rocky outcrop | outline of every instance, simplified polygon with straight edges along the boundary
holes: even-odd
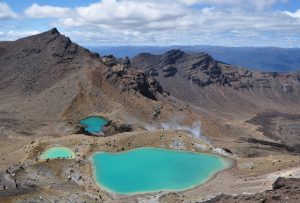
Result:
[[[250,195],[240,195],[234,196],[222,194],[208,201],[205,201],[205,203],[219,203],[244,202],[248,203],[257,202],[281,202],[294,203],[298,203],[300,198],[300,179],[293,178],[289,179],[284,178],[280,177],[273,183],[273,187],[272,190],[268,190],[264,192],[256,194]]]
[[[128,124],[123,124],[119,122],[115,121],[110,121],[109,123],[104,126],[103,131],[104,135],[107,136],[108,136],[120,133],[127,132],[131,132],[132,130],[132,126]]]
[[[288,182],[287,184],[287,179],[283,178],[284,177],[280,177],[272,184],[272,188],[275,190],[282,188],[287,186]]]
[[[176,74],[177,72],[177,71],[176,67],[175,67],[171,65],[169,65],[165,66],[162,70],[164,73],[164,77],[170,77]]]
[[[112,55],[110,55],[102,57],[102,61],[106,66],[111,67],[112,67],[118,64],[118,59]]]
[[[129,68],[131,67],[131,63],[129,58],[127,57],[123,58],[125,59],[119,58],[119,59],[115,57],[112,55],[106,55],[108,56],[104,56],[100,59],[102,59],[102,61],[106,66],[111,67],[115,66],[119,64],[123,65],[124,68]]]
[[[150,76],[150,77],[154,77],[159,75],[158,71],[156,69],[152,68],[150,68],[147,72],[146,74]]]
[[[124,59],[123,64],[118,64],[113,66],[109,68],[108,72],[106,74],[106,79],[110,80],[113,84],[117,86],[121,91],[126,92],[135,92],[140,94],[146,97],[155,100],[158,93],[163,93],[163,89],[162,88],[157,81],[153,78],[148,78],[146,74],[143,71],[130,68],[130,62],[126,59]],[[126,65],[124,65],[124,60],[125,62]]]
[[[122,62],[123,66],[126,68],[132,67],[131,66],[131,62],[129,58],[127,57],[125,57]]]
[[[165,67],[165,66],[174,64],[178,62],[184,57],[185,53],[183,51],[176,49],[178,50],[173,50],[169,51],[162,55],[161,56],[159,60],[159,67]]]

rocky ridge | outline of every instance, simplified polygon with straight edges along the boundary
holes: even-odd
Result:
[[[82,67],[85,62],[91,59],[99,59],[99,55],[91,53],[86,49],[74,43],[67,37],[60,34],[56,28],[54,28],[46,32],[36,35],[20,39],[13,42],[0,43],[1,50],[0,55],[1,66],[0,73],[0,89],[5,90],[10,89],[27,94],[34,92],[40,92],[48,88],[62,78],[67,76],[68,74],[78,70]]]
[[[294,85],[295,83],[299,85],[300,81],[300,74],[293,74],[267,73],[251,71],[229,65],[215,60],[207,53],[202,53],[188,54],[180,50],[172,50],[160,55],[153,55],[145,53],[139,55],[133,58],[133,66],[146,71],[149,76],[155,77],[161,75],[166,78],[174,76],[175,74],[179,74],[196,85],[203,88],[211,85],[224,86],[228,86],[237,89],[244,88],[248,89],[255,88],[264,88],[271,89],[274,85],[278,85],[283,92],[290,93],[294,91]]]

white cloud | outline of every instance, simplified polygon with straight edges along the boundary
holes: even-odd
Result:
[[[103,1],[96,3],[90,5],[86,7],[79,7],[74,10],[74,18],[69,18],[61,19],[60,23],[66,26],[96,24],[101,27],[109,25],[113,25],[117,26],[121,28],[125,28],[129,26],[142,27],[145,23],[171,20],[176,20],[176,18],[183,16],[188,11],[181,7],[177,4],[173,3],[170,4],[153,2],[149,1],[133,1],[125,0],[121,1],[113,0],[103,0]]]
[[[31,31],[19,31],[9,30],[11,31],[4,32],[0,32],[0,41],[10,40],[14,40],[25,37],[32,35],[34,35],[40,33],[40,31],[33,30]]]
[[[294,18],[299,18],[300,20],[300,9],[296,10],[298,11],[292,12],[286,11],[284,12],[285,14]]]
[[[272,9],[261,10],[280,2],[284,2],[287,0],[195,0],[104,0],[85,6],[73,8],[68,8],[48,6],[42,6],[35,4],[25,10],[25,15],[36,18],[55,18],[52,25],[64,30],[64,33],[68,35],[76,41],[85,44],[95,43],[104,44],[157,44],[161,45],[172,44],[204,44],[239,45],[254,45],[258,44],[275,45],[282,42],[291,44],[296,35],[300,33],[300,22],[297,17],[300,13],[283,12]],[[252,4],[252,9],[244,8]],[[192,5],[195,4],[204,4],[196,7]]]
[[[4,2],[0,2],[0,20],[2,19],[6,19],[15,18],[17,17],[17,13],[16,15],[11,9],[8,4]]]
[[[285,3],[289,1],[287,0],[178,0],[188,5],[200,4],[219,5],[224,5],[247,8],[251,7],[256,9],[257,10],[262,10],[273,5],[277,3]]]
[[[288,29],[288,31],[298,29],[299,24],[291,19],[286,13],[274,12],[250,12],[237,8],[220,9],[216,7],[205,7],[197,10],[187,7],[180,6],[176,3],[168,1],[162,1],[161,3],[145,1],[125,0],[121,1],[113,0],[103,0],[103,1],[84,7],[75,8],[73,15],[66,18],[60,18],[56,25],[67,27],[87,27],[93,29],[109,30],[113,32],[123,32],[127,31],[133,33],[137,32],[141,34],[155,32],[167,31],[171,33],[174,31],[186,31],[203,33],[206,32],[221,32],[235,30],[245,29],[253,31],[282,31],[282,28]],[[267,0],[269,3],[276,0]],[[240,1],[238,0],[231,0],[234,2]]]
[[[24,12],[27,17],[36,18],[54,18],[67,17],[71,12],[71,8],[57,7],[46,5],[42,6],[38,4],[34,3],[34,4],[25,10],[25,12]]]

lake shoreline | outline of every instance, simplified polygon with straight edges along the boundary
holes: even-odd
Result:
[[[150,147],[138,147],[136,148],[135,148],[119,152],[114,152],[100,151],[92,153],[89,160],[90,164],[91,174],[96,184],[100,189],[113,196],[113,198],[126,198],[149,195],[153,194],[164,193],[174,192],[179,193],[183,193],[188,191],[193,190],[201,186],[206,184],[215,178],[221,173],[225,171],[227,171],[235,167],[236,165],[236,161],[227,157],[215,153],[201,152],[196,152],[185,150],[175,150],[170,148]],[[211,156],[221,158],[220,161],[223,163],[224,169],[221,170],[214,173],[208,177],[202,182],[198,184],[185,188],[176,190],[172,189],[167,189],[159,190],[135,192],[127,194],[118,193],[107,188],[100,183],[99,184],[96,180],[95,172],[96,168],[93,165],[93,160],[92,156],[94,156],[98,154],[106,153],[115,154],[121,154],[130,152],[138,150],[142,150],[143,149],[155,149],[168,151],[181,152],[188,154],[198,154]]]

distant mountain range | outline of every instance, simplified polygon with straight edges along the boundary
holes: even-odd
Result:
[[[161,54],[172,49],[180,49],[188,53],[202,52],[206,52],[213,56],[217,60],[230,64],[247,68],[253,70],[263,71],[270,72],[293,72],[300,71],[300,48],[289,48],[291,49],[281,48],[267,47],[263,48],[247,47],[233,47],[211,46],[166,46],[162,47],[158,46],[130,46],[110,47],[106,46],[102,47],[89,47],[90,50],[97,52],[101,55],[108,55],[112,54],[117,57],[133,57],[141,53],[147,52],[153,54]]]

